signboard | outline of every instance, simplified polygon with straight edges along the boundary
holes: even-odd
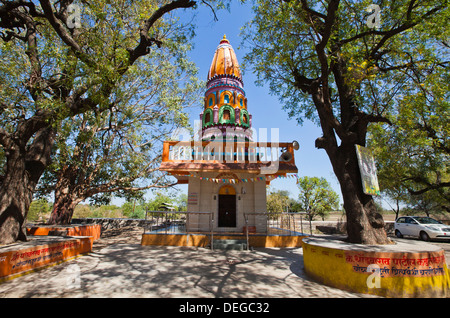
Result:
[[[376,168],[374,158],[372,153],[370,149],[359,145],[355,145],[356,147],[356,151],[358,160],[358,164],[360,169],[361,179],[364,193],[370,195],[380,195],[380,191],[376,172]]]
[[[188,205],[197,205],[198,203],[198,194],[196,193],[189,193],[188,196]]]

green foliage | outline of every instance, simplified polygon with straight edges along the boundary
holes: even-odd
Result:
[[[72,217],[75,218],[86,218],[91,217],[92,213],[93,207],[90,206],[85,204],[80,204],[75,207],[74,212]]]
[[[178,194],[175,192],[166,192],[158,191],[153,198],[146,202],[141,199],[136,199],[124,202],[120,207],[113,205],[106,204],[104,205],[93,205],[79,204],[75,209],[73,216],[73,218],[123,218],[144,219],[146,210],[153,211],[160,211],[162,203],[168,203],[176,206],[176,211],[186,211],[187,207],[187,194]]]
[[[286,212],[295,212],[296,202],[289,196],[289,192],[285,190],[270,190],[267,195],[267,212],[275,213]]]
[[[380,169],[381,187],[395,200],[409,200],[411,194],[417,195],[429,193],[444,208],[448,210],[449,184],[448,158],[449,124],[450,7],[448,1],[433,0],[425,1],[404,0],[388,1],[291,1],[257,0],[254,4],[255,17],[243,28],[244,44],[248,44],[250,50],[243,60],[254,68],[259,84],[268,83],[271,92],[279,97],[290,117],[301,123],[306,119],[321,125],[323,136],[316,140],[316,147],[326,150],[344,192],[350,179],[343,177],[347,169],[354,170],[349,174],[355,176],[356,167],[343,158],[351,158],[350,151],[354,144],[365,145],[368,131]],[[381,27],[372,29],[366,24],[369,14],[365,10],[373,2],[381,7]],[[383,126],[377,123],[391,123]]]
[[[174,202],[174,196],[168,193],[164,193],[160,191],[159,191],[157,192],[156,192],[154,197],[148,201],[146,206],[149,211],[162,211],[165,204],[173,204]]]
[[[320,77],[329,85],[334,116],[338,119],[340,114],[339,95],[338,80],[332,70],[333,64],[339,61],[341,76],[345,77],[345,83],[355,94],[355,103],[360,111],[377,116],[391,114],[400,103],[396,96],[404,96],[412,91],[411,77],[420,72],[434,73],[436,80],[439,76],[439,70],[448,57],[449,19],[450,13],[447,1],[390,1],[381,3],[381,29],[370,29],[366,24],[368,16],[366,8],[374,1],[340,2],[336,12],[336,17],[330,28],[329,40],[325,43],[326,61],[322,60],[318,47],[325,32],[324,20],[332,0],[327,4],[320,1],[290,1],[258,0],[254,5],[255,17],[243,28],[244,44],[249,46],[250,51],[244,58],[246,64],[250,64],[256,73],[260,85],[267,82],[273,94],[279,96],[291,118],[296,118],[300,124],[305,118],[320,123],[315,107],[307,88],[299,89],[298,76],[313,79]],[[328,78],[322,78],[326,75],[320,73],[325,69]]]
[[[371,127],[369,144],[375,154],[381,189],[390,197],[408,204],[419,200],[434,201],[435,209],[450,211],[450,172],[448,162],[450,162],[450,80],[447,65],[447,72],[439,68],[431,74],[422,78],[418,77],[414,80],[419,88],[414,94],[402,96],[397,113],[392,116],[392,125],[375,125]]]
[[[143,219],[145,218],[145,205],[140,202],[136,202],[136,200],[132,201],[134,202],[125,202],[121,207],[123,215],[128,218]]]
[[[43,221],[50,213],[52,209],[52,204],[45,199],[46,198],[40,198],[42,199],[34,200],[30,205],[30,207],[28,213],[27,220],[30,221]]]
[[[183,193],[176,197],[173,202],[174,205],[177,206],[177,210],[180,211],[187,211],[188,195]]]
[[[299,178],[298,185],[300,191],[299,198],[299,202],[301,209],[309,214],[311,220],[318,216],[319,216],[323,219],[332,211],[338,209],[339,205],[339,197],[337,193],[333,191],[330,185],[325,178],[311,177],[304,176],[306,177]]]
[[[137,45],[143,19],[148,19],[153,12],[164,4],[159,1],[149,0],[128,3],[123,1],[115,2],[98,0],[81,4],[81,25],[71,36],[90,52],[89,57],[74,55],[48,25],[42,27],[40,38],[42,49],[38,54],[49,59],[48,70],[50,76],[58,77],[60,73],[68,74],[65,80],[75,95],[82,93],[94,106],[72,115],[67,114],[67,105],[51,102],[48,107],[61,107],[57,112],[58,120],[53,123],[58,133],[51,164],[40,180],[37,191],[43,195],[52,192],[58,184],[69,184],[70,196],[84,199],[91,197],[94,204],[108,204],[113,193],[128,200],[142,197],[142,189],[170,184],[163,174],[158,171],[163,140],[168,139],[174,130],[189,125],[186,109],[198,102],[203,84],[197,77],[197,68],[188,58],[194,25],[182,25],[174,14],[168,14],[159,19],[148,32],[158,41],[158,45],[149,45],[148,52],[133,62],[129,51]],[[13,68],[17,56],[10,54],[7,58]],[[16,67],[17,71],[27,71]],[[10,46],[14,42],[5,42]]]
[[[416,195],[411,195],[405,200],[406,206],[402,212],[405,215],[421,215],[434,216],[440,218],[445,214],[444,218],[448,218],[448,212],[443,207],[443,201],[441,196],[435,191],[429,191],[424,193]]]
[[[94,207],[90,216],[90,217],[95,218],[118,218],[122,217],[122,212],[121,208],[115,205],[101,205],[103,206]]]

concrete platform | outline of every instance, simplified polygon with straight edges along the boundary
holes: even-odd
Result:
[[[436,245],[420,241],[393,240],[394,244],[386,245],[367,245],[346,243],[343,236],[326,236],[322,237],[311,237],[303,239],[303,251],[305,271],[309,276],[322,283],[335,287],[350,291],[390,297],[445,297],[449,296],[450,277],[444,250]]]

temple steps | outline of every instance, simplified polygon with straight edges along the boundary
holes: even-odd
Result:
[[[246,250],[247,248],[247,242],[246,240],[232,239],[215,239],[213,243],[213,249],[230,250]]]

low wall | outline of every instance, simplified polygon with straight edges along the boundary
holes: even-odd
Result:
[[[445,257],[444,250],[436,246],[422,242],[410,241],[406,243],[398,241],[396,244],[371,246],[347,243],[340,239],[335,239],[316,237],[303,238],[303,256],[304,268],[307,275],[324,284],[334,287],[354,292],[372,294],[387,297],[449,297],[450,276]]]
[[[72,220],[72,224],[99,224],[103,230],[112,229],[116,229],[124,227],[144,227],[151,224],[151,220],[140,219],[120,218],[76,218]]]
[[[346,234],[346,222],[328,221],[313,221],[312,224],[313,230],[315,229],[325,234]],[[394,235],[394,222],[392,221],[385,221],[385,230],[388,236],[389,235]]]
[[[74,224],[67,226],[57,226],[39,225],[31,226],[27,227],[27,235],[42,236],[52,235],[65,236],[86,236],[91,237],[92,241],[99,239],[101,235],[101,226],[96,224],[88,225]]]
[[[92,248],[92,241],[91,237],[68,237],[36,236],[28,241],[0,247],[0,282],[14,278],[33,271],[66,261],[83,254],[91,252]]]
[[[210,242],[209,235],[199,234],[163,234],[143,233],[141,241],[141,245],[172,246],[187,246],[206,247]],[[252,247],[302,247],[302,240],[305,236],[274,235],[267,236],[266,235],[249,235],[249,245]],[[232,235],[218,235],[214,234],[214,240],[227,239],[233,239],[246,240],[246,236]]]

